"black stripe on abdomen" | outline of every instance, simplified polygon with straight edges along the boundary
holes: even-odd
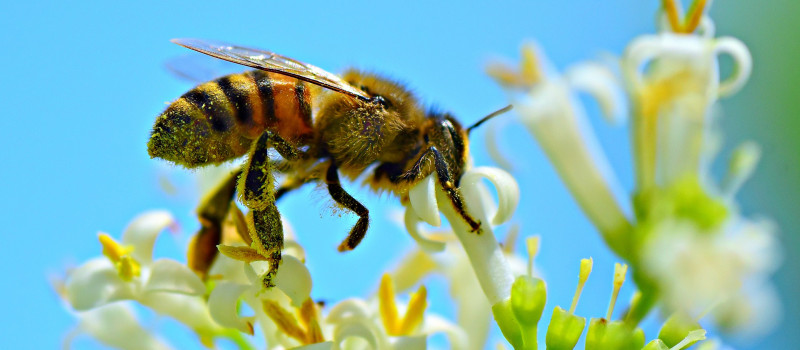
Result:
[[[214,131],[223,132],[230,130],[233,126],[233,120],[230,109],[226,108],[225,104],[227,101],[222,100],[224,97],[224,93],[219,96],[214,96],[210,90],[217,89],[221,90],[216,82],[210,82],[201,85],[193,89],[182,96],[187,101],[198,108],[208,119]]]
[[[248,86],[242,86],[242,83],[246,84],[251,80],[245,79],[238,84],[234,83],[231,75],[220,78],[216,81],[223,92],[233,107],[233,112],[235,117],[238,122],[244,125],[251,125],[253,121],[253,111],[249,97]]]
[[[263,110],[264,119],[267,125],[273,125],[277,123],[274,106],[274,96],[271,79],[266,72],[258,70],[247,72],[246,74],[250,75],[256,83],[258,94],[263,104],[262,110]]]

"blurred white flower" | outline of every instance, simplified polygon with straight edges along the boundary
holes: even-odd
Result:
[[[638,190],[643,190],[655,185],[666,185],[688,174],[696,174],[705,170],[703,156],[708,136],[711,108],[719,97],[729,96],[739,90],[748,79],[752,64],[750,54],[745,45],[738,40],[730,37],[714,38],[713,27],[710,20],[705,20],[706,25],[701,34],[678,34],[667,31],[654,35],[644,35],[634,39],[628,47],[622,60],[622,69],[632,106],[632,137]],[[720,82],[718,63],[719,55],[729,54],[734,60],[734,74]]]
[[[533,44],[522,47],[522,59],[519,73],[512,68],[497,64],[488,67],[489,73],[505,88],[520,119],[537,141],[584,212],[601,233],[614,251],[621,255],[626,256],[624,235],[631,225],[614,196],[614,189],[620,187],[586,119],[584,109],[575,96],[578,92],[585,92],[597,100],[604,114],[609,120],[616,121],[623,119],[624,110],[622,92],[614,75],[609,68],[597,63],[583,63],[570,68],[565,76],[558,76],[547,66],[545,58]]]
[[[710,310],[720,324],[755,333],[768,329],[775,321],[777,310],[777,300],[766,282],[769,276],[778,266],[779,254],[772,224],[764,222],[751,222],[737,217],[718,228],[718,232],[708,232],[690,220],[682,219],[664,220],[653,227],[652,236],[642,249],[642,267],[659,285],[663,300],[669,309],[680,310],[699,316]]]
[[[73,312],[79,321],[76,328],[70,332],[64,342],[64,349],[70,348],[74,338],[83,334],[87,334],[107,346],[118,349],[129,350],[149,349],[156,350],[163,350],[172,349],[172,346],[146,328],[142,327],[133,310],[128,304],[120,302],[108,304],[85,311],[79,311]]]

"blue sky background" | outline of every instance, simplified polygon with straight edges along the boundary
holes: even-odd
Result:
[[[3,186],[0,268],[5,281],[0,289],[0,309],[4,310],[0,330],[5,348],[56,348],[74,322],[49,287],[46,277],[101,253],[96,234],[99,229],[117,236],[133,216],[152,208],[167,208],[179,218],[184,236],[159,238],[156,254],[181,258],[184,241],[198,226],[192,215],[197,200],[189,174],[147,156],[145,145],[155,116],[173,99],[192,87],[164,70],[165,62],[188,51],[168,41],[178,36],[217,39],[275,51],[335,72],[351,65],[373,70],[407,82],[426,101],[453,112],[467,125],[507,103],[502,92],[482,71],[489,57],[516,58],[522,41],[535,38],[558,69],[605,52],[619,55],[633,37],[653,32],[657,1],[584,1],[507,2],[491,5],[476,2],[404,3],[351,2],[347,3],[230,2],[3,2],[0,6],[0,30],[3,48],[0,57],[0,98],[4,114],[0,120],[0,182]],[[798,103],[792,93],[797,87],[798,27],[791,15],[800,9],[800,5],[717,1],[712,12],[719,34],[737,36],[750,46],[756,65],[750,84],[738,95],[723,102],[727,147],[752,137],[765,147],[762,167],[740,196],[744,213],[771,215],[781,227],[788,262],[776,279],[786,306],[783,325],[772,336],[741,347],[774,348],[797,341],[798,313],[797,223],[798,192]],[[518,128],[508,128],[504,146],[517,166],[515,173],[523,192],[516,218],[524,235],[542,234],[543,242],[537,265],[546,275],[549,289],[547,310],[571,301],[579,259],[594,256],[595,269],[577,312],[591,317],[605,314],[615,258],[607,252],[532,139]],[[308,253],[315,298],[334,301],[350,296],[366,296],[373,292],[380,275],[412,245],[408,235],[387,218],[398,203],[394,197],[377,197],[350,183],[347,187],[372,210],[373,225],[358,250],[342,256],[334,249],[355,221],[354,215],[331,216],[326,195],[310,186],[287,197],[278,207],[294,226]],[[625,189],[632,187],[627,129],[604,125],[592,101],[584,100],[601,142]],[[493,164],[484,151],[482,130],[471,141],[476,164]],[[179,194],[167,196],[158,185],[160,175],[175,179]],[[163,322],[184,346],[199,345],[172,323]],[[432,300],[432,309],[447,315],[453,310],[442,298]],[[96,343],[83,339],[74,344],[79,348],[96,348]],[[621,293],[622,304],[630,298],[631,285]],[[430,288],[443,292],[444,284],[434,281]],[[647,338],[655,336],[651,321]]]

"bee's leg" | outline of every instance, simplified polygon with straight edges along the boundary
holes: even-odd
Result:
[[[431,157],[434,159],[436,172],[439,182],[448,196],[457,213],[461,216],[470,227],[472,232],[476,232],[480,233],[480,222],[476,220],[466,212],[464,201],[459,189],[456,186],[457,180],[452,175],[446,162],[441,154],[435,146],[431,146],[425,152],[408,172],[402,175],[402,178],[409,179],[416,179],[421,173],[423,164]]]
[[[339,251],[348,251],[354,249],[364,237],[369,225],[369,213],[368,209],[346,192],[341,185],[338,173],[338,167],[332,162],[326,173],[326,180],[329,193],[336,202],[357,214],[359,218],[357,222],[350,231],[346,239],[342,241],[338,248]]]
[[[270,269],[263,277],[262,283],[266,289],[274,286],[273,280],[281,261],[281,252],[283,248],[283,231],[280,214],[275,204],[274,179],[273,175],[274,165],[269,158],[269,148],[274,147],[286,160],[293,160],[299,158],[299,153],[293,146],[276,134],[269,132],[264,132],[252,146],[249,156],[243,167],[243,172],[240,178],[238,188],[242,203],[250,209],[247,220],[252,240],[251,246],[261,255],[270,259]]]
[[[218,252],[217,245],[221,243],[222,228],[222,224],[228,213],[235,192],[237,179],[241,173],[241,169],[233,172],[222,181],[212,192],[208,193],[201,203],[197,210],[198,219],[201,225],[200,229],[191,241],[187,259],[187,265],[202,278],[205,278],[212,263]]]

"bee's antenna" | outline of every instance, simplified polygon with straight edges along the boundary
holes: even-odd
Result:
[[[472,130],[473,129],[479,126],[488,120],[494,117],[504,113],[512,109],[512,105],[509,105],[492,113],[483,118],[467,128],[467,133],[469,134]]]

